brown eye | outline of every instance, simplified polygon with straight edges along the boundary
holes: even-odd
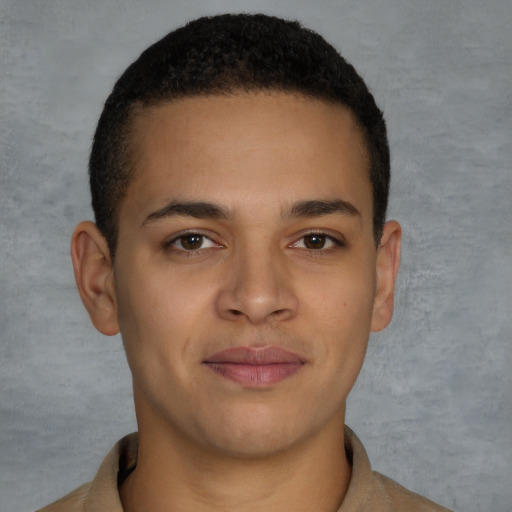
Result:
[[[199,234],[190,234],[179,237],[177,241],[182,248],[190,251],[198,249],[202,247],[204,236]]]
[[[176,253],[191,254],[198,254],[203,252],[201,251],[223,247],[207,236],[203,234],[195,232],[191,232],[187,233],[184,233],[176,237],[169,241],[162,243],[164,250]]]
[[[314,232],[302,236],[302,237],[292,244],[291,247],[313,251],[323,252],[330,249],[341,248],[345,246],[345,244],[343,240],[334,237],[321,232],[315,233]]]
[[[312,234],[304,237],[304,244],[307,249],[323,249],[325,246],[327,238],[325,235],[316,234]]]

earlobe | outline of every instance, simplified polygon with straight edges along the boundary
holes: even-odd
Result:
[[[95,327],[102,333],[106,335],[113,335],[118,333],[119,329],[112,262],[109,249],[105,239],[94,223],[87,221],[81,223],[76,227],[72,237],[71,246],[71,254],[77,287],[83,303],[86,308]]]
[[[394,303],[394,294],[396,279],[400,263],[401,249],[401,228],[398,222],[394,221],[388,221],[384,227],[381,243],[378,249],[376,267],[376,290],[373,310],[371,330],[375,332],[383,329],[388,325],[392,318]]]

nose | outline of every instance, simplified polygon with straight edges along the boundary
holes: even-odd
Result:
[[[233,321],[239,321],[244,320],[255,325],[262,324],[269,321],[284,321],[293,318],[296,314],[298,306],[298,300],[293,288],[293,284],[289,269],[287,268],[285,255],[262,250],[252,251],[248,250],[240,250],[237,255],[230,259],[227,271],[227,279],[220,288],[216,302],[217,312],[222,318]]]

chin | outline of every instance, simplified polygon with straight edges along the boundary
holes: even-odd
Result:
[[[252,431],[254,432],[249,432],[239,433],[238,437],[234,437],[226,438],[225,436],[210,441],[210,447],[214,449],[218,452],[230,457],[244,459],[251,459],[268,458],[279,454],[292,447],[297,441],[290,438],[285,435],[281,436],[275,431],[270,435]]]
[[[253,409],[250,413],[228,417],[216,418],[217,421],[208,423],[210,428],[203,432],[203,439],[212,449],[229,456],[239,458],[264,458],[279,454],[300,443],[313,435],[320,427],[314,422],[309,422],[302,414],[299,418],[287,416],[283,414],[270,414],[270,411],[259,411]]]

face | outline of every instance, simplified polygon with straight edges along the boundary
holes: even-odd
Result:
[[[346,398],[361,368],[370,330],[382,328],[389,320],[390,312],[382,313],[383,294],[390,294],[389,260],[379,263],[381,249],[375,247],[372,229],[372,194],[368,176],[368,158],[363,138],[351,113],[343,107],[289,94],[243,94],[238,95],[188,98],[145,109],[134,121],[134,176],[120,210],[118,245],[113,270],[112,313],[119,325],[133,376],[135,400],[140,429],[164,430],[207,448],[237,455],[258,455],[280,450],[343,424]]]

